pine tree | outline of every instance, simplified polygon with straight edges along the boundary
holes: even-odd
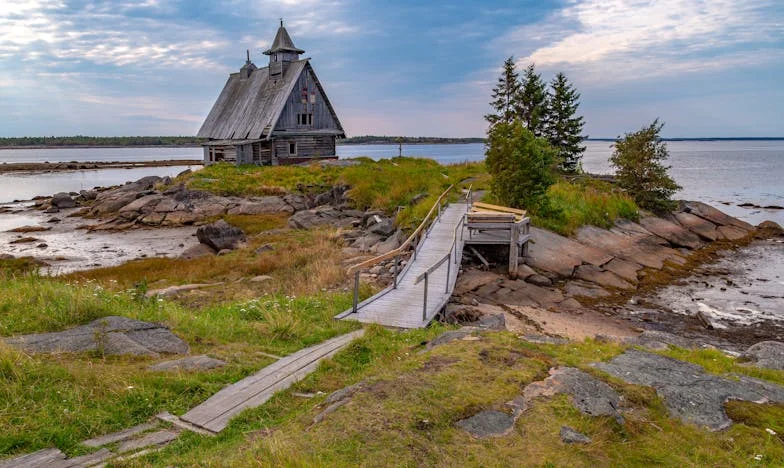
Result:
[[[496,86],[493,90],[491,105],[495,110],[495,114],[488,114],[484,117],[492,126],[500,122],[506,123],[510,123],[516,118],[516,99],[520,91],[519,75],[518,75],[513,57],[510,57],[504,61],[503,70]]]
[[[666,144],[660,138],[659,134],[663,126],[657,118],[653,123],[635,132],[626,134],[615,142],[614,152],[610,158],[610,164],[616,168],[616,179],[619,186],[626,190],[640,207],[657,212],[665,212],[670,210],[675,206],[670,197],[681,188],[668,174],[669,167],[662,164],[669,156]]]
[[[526,69],[523,77],[519,95],[517,99],[517,112],[525,127],[532,132],[535,136],[539,137],[544,135],[544,127],[547,109],[547,100],[546,83],[542,80],[541,75],[536,73],[534,64],[530,64]]]
[[[581,144],[585,138],[582,134],[584,123],[583,117],[576,115],[579,104],[580,95],[574,88],[563,73],[558,73],[552,81],[549,93],[545,129],[545,135],[550,143],[558,152],[558,159],[561,169],[567,172],[575,172],[579,169],[582,155],[586,148]]]

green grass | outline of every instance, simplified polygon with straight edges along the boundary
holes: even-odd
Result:
[[[139,298],[136,290],[120,291],[108,290],[94,282],[76,284],[30,276],[0,278],[0,335],[55,331],[109,315],[118,315],[165,324],[192,346],[192,354],[206,353],[230,363],[220,370],[198,373],[153,373],[145,370],[155,359],[104,357],[95,354],[29,355],[0,345],[0,455],[16,454],[56,446],[71,454],[80,453],[79,441],[136,424],[164,410],[179,414],[200,403],[223,387],[271,363],[261,352],[284,355],[357,328],[357,323],[334,321],[333,316],[349,307],[351,299],[348,293],[320,294],[302,297],[270,295],[247,301],[213,305],[196,311],[168,301]]]
[[[575,233],[578,228],[585,225],[592,225],[604,228],[611,228],[616,219],[622,218],[636,221],[639,217],[639,210],[631,198],[611,184],[606,182],[595,180],[582,180],[574,182],[560,181],[550,187],[547,193],[554,209],[552,214],[539,215],[532,218],[532,222],[536,225],[568,236]]]
[[[183,177],[189,187],[208,191],[222,195],[245,196],[279,195],[286,192],[307,193],[320,193],[337,184],[344,184],[351,187],[347,195],[354,207],[358,209],[379,209],[391,214],[399,211],[398,222],[403,227],[413,227],[421,220],[441,193],[452,184],[458,184],[458,189],[474,183],[475,190],[481,188],[487,182],[483,163],[466,163],[443,166],[430,159],[405,157],[375,161],[365,158],[360,159],[358,165],[346,167],[321,166],[317,164],[306,166],[276,166],[272,167],[242,166],[238,167],[228,164],[217,164]],[[412,206],[413,199],[424,194],[424,198]],[[476,178],[463,184],[461,182],[470,178]]]
[[[484,409],[504,410],[504,403],[519,395],[527,384],[545,378],[550,367],[572,364],[600,376],[588,363],[608,359],[626,349],[622,346],[590,341],[560,346],[526,344],[510,333],[484,334],[479,341],[456,341],[422,354],[421,341],[439,334],[443,328],[398,333],[372,327],[365,337],[324,365],[315,373],[289,391],[282,392],[264,406],[244,413],[215,439],[188,434],[163,451],[128,464],[134,466],[156,465],[279,466],[520,466],[741,466],[758,465],[779,466],[784,462],[784,446],[778,436],[770,435],[765,429],[779,430],[783,406],[730,403],[728,411],[737,419],[734,427],[715,433],[672,419],[653,389],[620,383],[614,379],[606,380],[625,397],[625,424],[621,425],[608,417],[589,417],[578,412],[564,395],[537,400],[521,417],[510,435],[484,440],[473,439],[454,425],[457,421]],[[362,380],[367,388],[317,425],[312,422],[327,393]],[[592,437],[592,444],[564,446],[558,435],[561,425],[568,425]],[[294,392],[325,392],[312,400],[295,397]]]

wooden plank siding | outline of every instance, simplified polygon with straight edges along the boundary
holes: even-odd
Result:
[[[336,149],[334,137],[326,136],[296,136],[298,137],[277,138],[273,141],[274,149],[274,153],[277,158],[279,163],[286,165],[287,159],[334,157]],[[296,154],[289,154],[289,147],[290,143],[296,143]]]

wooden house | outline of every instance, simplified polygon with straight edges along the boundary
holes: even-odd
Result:
[[[236,73],[232,73],[198,133],[197,137],[209,139],[204,145],[204,164],[227,161],[243,164],[274,165],[299,163],[315,159],[336,158],[336,138],[345,138],[345,133],[333,108],[308,58],[300,59],[304,51],[295,47],[282,21],[272,45],[265,53],[269,58],[268,66],[259,69],[251,62],[249,52],[245,65]]]

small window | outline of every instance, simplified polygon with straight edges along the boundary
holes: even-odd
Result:
[[[289,155],[295,155],[297,154],[296,147],[296,142],[290,142],[289,145]]]
[[[307,125],[312,125],[313,123],[313,115],[312,113],[307,115],[308,119]]]
[[[310,103],[313,104],[316,102],[316,96],[315,92],[311,92],[310,97]]]

